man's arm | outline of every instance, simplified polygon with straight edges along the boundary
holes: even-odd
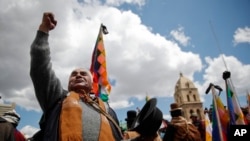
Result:
[[[39,29],[35,38],[31,46],[31,52],[30,50],[31,59],[31,63],[30,74],[34,87],[37,99],[43,111],[45,112],[51,108],[54,104],[61,96],[63,92],[62,86],[61,85],[52,68],[50,53],[49,42],[48,44],[49,31],[54,29],[57,23],[52,13],[47,12],[43,14],[43,18],[42,22],[39,27]]]

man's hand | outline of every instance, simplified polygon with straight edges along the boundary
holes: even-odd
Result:
[[[49,31],[54,29],[57,23],[57,22],[54,17],[53,13],[49,12],[45,12],[43,15],[42,23],[40,24],[39,31],[42,31],[46,33],[49,33]]]

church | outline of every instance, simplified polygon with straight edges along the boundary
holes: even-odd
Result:
[[[189,121],[191,121],[190,117],[192,113],[196,113],[197,114],[199,119],[204,119],[204,110],[203,105],[200,99],[200,96],[197,89],[192,81],[186,77],[181,73],[180,72],[180,76],[175,86],[174,97],[175,102],[182,108],[183,112],[183,116]]]

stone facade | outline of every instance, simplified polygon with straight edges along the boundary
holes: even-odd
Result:
[[[193,112],[197,113],[200,119],[204,119],[204,114],[203,105],[200,99],[200,96],[197,89],[192,81],[185,77],[184,77],[182,73],[180,73],[180,77],[177,82],[175,86],[175,90],[174,97],[175,102],[179,104],[183,111],[183,116],[189,121],[191,121],[190,116]]]

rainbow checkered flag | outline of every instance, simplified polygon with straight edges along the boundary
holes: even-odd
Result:
[[[239,103],[238,100],[235,90],[233,88],[232,82],[230,80],[230,72],[226,71],[223,74],[223,78],[225,81],[227,97],[227,101],[229,114],[230,118],[230,124],[233,125],[245,125],[244,116]]]
[[[227,141],[227,134],[229,119],[229,117],[227,113],[223,103],[222,102],[220,98],[216,93],[214,89],[213,91],[214,88],[212,88],[213,98],[213,102],[212,125],[212,140],[215,141]]]
[[[107,73],[106,64],[106,55],[103,40],[103,34],[108,34],[108,32],[106,28],[103,24],[101,24],[98,36],[96,42],[94,50],[92,56],[92,62],[90,68],[90,70],[93,76],[93,86],[92,93],[99,97],[104,101],[108,101],[108,97],[110,93],[111,89],[111,86],[109,82]]]
[[[230,118],[230,124],[233,125],[245,125],[244,116],[239,103],[238,100],[237,96],[233,89],[232,90],[232,86],[229,80],[224,80],[226,81],[227,93],[228,107]]]
[[[217,93],[216,93],[215,89],[219,90],[219,95],[222,90],[219,86],[215,85],[214,86],[211,82],[208,88],[207,87],[206,94],[208,94],[211,88],[212,91],[213,101],[212,107],[212,136],[211,136],[210,132],[211,133],[210,127],[207,126],[205,127],[209,129],[206,129],[206,136],[207,140],[218,141],[227,141],[227,132],[229,120],[229,117],[224,105],[221,100]],[[210,138],[212,137],[212,139]]]
[[[205,134],[206,138],[205,141],[212,141],[212,125],[209,119],[208,114],[209,113],[205,113],[205,125],[206,129]]]

